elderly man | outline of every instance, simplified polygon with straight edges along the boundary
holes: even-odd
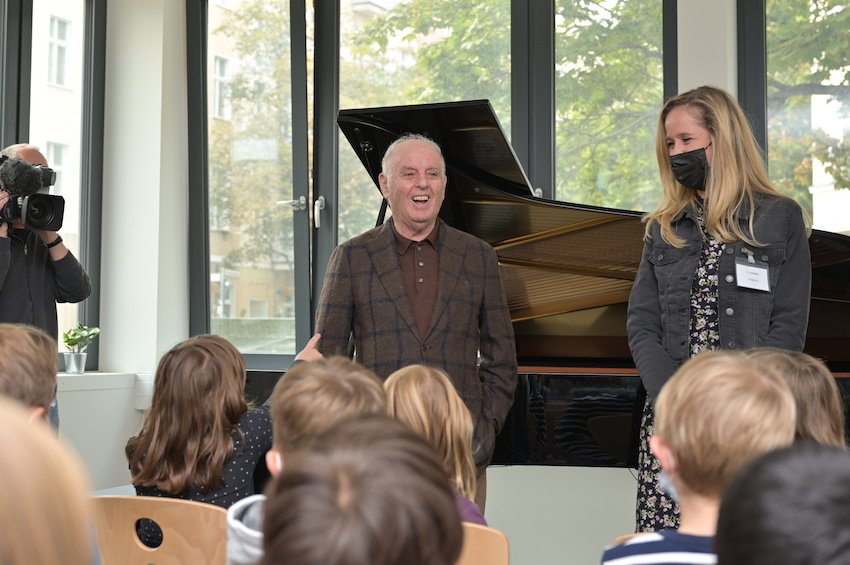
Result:
[[[403,366],[416,363],[440,367],[449,375],[475,420],[474,456],[479,472],[480,505],[483,509],[484,471],[491,458],[496,434],[500,429],[513,402],[517,372],[514,335],[494,249],[480,239],[449,226],[437,217],[445,196],[447,179],[444,159],[438,145],[424,136],[407,134],[390,145],[383,159],[379,183],[392,211],[391,220],[338,246],[330,259],[320,301],[317,320],[317,335],[307,347],[317,346],[323,355],[346,354],[353,335],[356,360],[383,378]]]

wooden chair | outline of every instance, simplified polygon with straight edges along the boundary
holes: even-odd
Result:
[[[193,563],[214,565],[226,563],[226,510],[213,505],[180,499],[140,496],[97,496],[92,498],[96,531],[103,565],[176,565]],[[160,547],[150,548],[143,544],[136,533],[136,522],[142,518],[148,518],[156,522],[162,530],[163,538]]]
[[[509,565],[509,543],[504,533],[496,529],[476,524],[462,522],[464,536],[463,547],[457,565]]]

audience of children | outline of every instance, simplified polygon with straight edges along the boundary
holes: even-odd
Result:
[[[739,353],[715,351],[701,353],[684,363],[662,388],[655,405],[655,429],[649,445],[660,463],[668,494],[680,504],[681,523],[678,529],[636,535],[624,543],[606,550],[602,558],[603,565],[714,563],[713,536],[715,532],[720,501],[726,486],[738,470],[749,461],[766,452],[792,443],[795,431],[795,404],[790,388],[781,377]]]
[[[176,345],[161,358],[156,371],[151,405],[145,416],[139,433],[128,440],[125,450],[131,473],[131,479],[138,495],[176,497],[213,504],[226,508],[235,502],[254,494],[253,474],[257,464],[271,446],[271,423],[268,404],[251,410],[244,397],[246,366],[241,353],[226,339],[213,335],[201,335],[186,340]],[[140,528],[140,535],[145,543],[155,547],[159,545],[161,534],[157,528]]]
[[[18,324],[0,323],[0,393],[21,403],[27,408],[32,419],[46,419],[49,407],[55,397],[57,382],[57,344],[49,335],[35,327]]]
[[[423,365],[410,365],[392,373],[384,383],[389,414],[408,425],[427,440],[441,457],[443,465],[454,487],[457,505],[463,521],[487,525],[481,510],[474,504],[476,489],[476,470],[472,454],[473,428],[472,418],[465,404],[456,391],[449,377],[440,369]]]
[[[352,416],[386,413],[386,397],[380,381],[373,372],[343,357],[331,357],[296,365],[281,377],[274,389],[270,398],[273,427],[273,446],[266,456],[267,465],[273,476],[278,476],[291,457],[311,444],[317,436],[341,420]],[[232,565],[246,565],[258,563],[263,556],[263,514],[266,496],[254,495],[238,502],[228,509],[228,563]]]
[[[264,528],[264,565],[455,565],[464,542],[461,523],[455,504],[453,490],[439,458],[430,445],[407,426],[385,415],[343,420],[315,440],[310,450],[294,456],[268,490]]]
[[[805,353],[769,347],[761,347],[748,350],[745,353],[760,365],[775,371],[783,377],[789,385],[796,400],[797,412],[797,429],[795,439],[799,441],[808,441],[841,447],[845,447],[845,422],[841,395],[833,375],[823,362]]]
[[[487,524],[475,503],[476,472],[473,460],[471,415],[446,374],[435,368],[416,364],[396,371],[382,384],[372,371],[346,358],[333,357],[297,364],[280,379],[267,403],[252,410],[244,399],[246,369],[243,357],[231,343],[215,335],[202,335],[181,342],[163,356],[157,368],[152,403],[139,433],[127,442],[126,453],[137,494],[187,498],[228,508],[228,564],[454,564],[462,545],[461,521]],[[682,520],[679,529],[638,535],[604,552],[602,564],[696,563],[749,564],[842,563],[850,559],[850,538],[842,530],[850,504],[850,453],[846,452],[841,394],[825,364],[806,354],[764,347],[744,352],[704,352],[687,361],[663,387],[655,405],[656,422],[650,448],[660,462],[667,491],[680,503]],[[89,492],[84,473],[72,454],[39,422],[23,430],[26,420],[42,420],[56,390],[56,343],[45,334],[27,326],[0,324],[0,395],[12,397],[30,411],[0,400],[0,438],[9,456],[0,459],[2,563],[92,563],[92,534],[86,501]],[[274,478],[265,495],[254,495],[253,471],[263,455]],[[157,546],[157,533],[141,527],[142,541]],[[796,438],[800,445],[784,450]]]
[[[722,500],[715,541],[719,565],[842,565],[850,563],[850,454],[842,447],[803,442],[765,455],[752,462],[731,482]]]
[[[0,562],[4,565],[89,565],[97,560],[93,558],[93,530],[88,507],[89,485],[81,464],[75,454],[58,439],[45,421],[32,421],[32,413],[15,401],[0,397],[0,443],[4,452],[0,458]],[[55,359],[57,353],[53,350],[50,355]],[[3,357],[4,365],[10,357]]]

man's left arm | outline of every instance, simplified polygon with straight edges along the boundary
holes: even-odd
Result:
[[[492,421],[496,433],[500,430],[513,403],[517,382],[517,368],[514,333],[495,251],[488,246],[485,262],[484,292],[481,306],[479,327],[480,335],[479,346],[480,356],[479,375],[483,384],[483,411]]]
[[[77,303],[88,297],[91,291],[91,287],[89,277],[79,262],[66,246],[57,232],[47,231],[40,231],[38,234],[48,253],[54,273],[54,294],[57,302]]]

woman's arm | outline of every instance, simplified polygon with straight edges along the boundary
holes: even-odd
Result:
[[[633,358],[641,377],[643,384],[653,401],[658,395],[663,385],[675,370],[675,364],[663,344],[663,330],[661,322],[661,309],[658,285],[653,266],[649,258],[652,248],[651,242],[646,242],[641,262],[629,298],[627,325],[628,339]]]

